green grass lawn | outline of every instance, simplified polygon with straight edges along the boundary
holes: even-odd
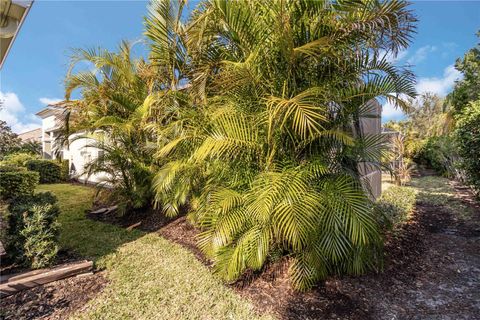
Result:
[[[87,258],[93,259],[97,267],[105,268],[110,281],[105,290],[92,301],[86,310],[76,314],[73,318],[86,319],[270,319],[270,316],[260,316],[255,313],[251,304],[227,287],[187,250],[176,244],[170,242],[154,233],[148,234],[135,230],[130,232],[119,227],[87,219],[84,213],[91,205],[94,192],[92,188],[79,185],[63,184],[39,185],[38,191],[51,191],[57,196],[62,213],[59,218],[61,225],[60,243],[62,247],[73,251]]]
[[[418,191],[417,201],[428,203],[432,205],[443,207],[460,217],[468,219],[472,218],[474,215],[474,209],[466,204],[456,197],[455,190],[451,185],[449,179],[437,176],[427,176],[419,178],[414,178],[409,184]]]

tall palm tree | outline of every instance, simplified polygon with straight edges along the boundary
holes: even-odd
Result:
[[[306,290],[317,281],[332,273],[359,273],[376,266],[380,260],[381,237],[359,167],[363,165],[380,166],[383,142],[379,136],[363,134],[359,120],[370,111],[372,99],[383,97],[402,108],[406,105],[399,95],[414,96],[413,76],[408,70],[392,65],[382,52],[397,52],[407,46],[413,31],[415,19],[404,1],[261,1],[241,2],[221,0],[202,1],[182,28],[171,27],[182,20],[182,5],[173,7],[171,0],[152,1],[146,25],[153,51],[169,61],[181,59],[172,75],[182,75],[190,85],[182,92],[184,104],[169,104],[176,113],[155,130],[159,144],[155,159],[162,165],[154,179],[155,199],[167,214],[175,215],[182,204],[189,203],[193,209],[189,217],[203,229],[199,239],[200,248],[214,261],[216,270],[227,280],[235,280],[247,269],[260,270],[274,251],[291,257],[290,272],[293,286]],[[172,39],[181,39],[181,46],[171,46]]]

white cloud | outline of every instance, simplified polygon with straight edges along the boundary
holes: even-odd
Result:
[[[38,119],[34,119],[31,114],[25,115],[25,108],[16,94],[12,92],[6,92],[4,93],[0,91],[0,99],[2,102],[2,107],[0,110],[0,119],[4,121],[11,127],[13,132],[17,133],[21,133],[27,131],[32,130],[41,126]],[[18,118],[22,115],[26,116],[30,120],[33,122],[23,122]]]
[[[389,101],[385,101],[382,106],[382,122],[388,121],[391,120],[399,120],[403,118],[404,118],[405,114],[401,109],[400,107]],[[400,94],[399,97],[402,100],[406,101],[410,98],[404,94]]]
[[[39,98],[39,100],[42,104],[46,105],[55,104],[62,101],[62,99],[56,98],[52,98],[43,97]]]
[[[388,102],[383,105],[382,110],[382,122],[390,120],[397,120],[405,116],[404,115],[400,108],[396,107],[392,104],[393,103]]]
[[[426,45],[416,50],[414,54],[407,61],[407,63],[412,64],[418,64],[422,61],[426,59],[428,54],[436,51],[437,47],[436,46]]]
[[[445,68],[443,77],[441,78],[432,77],[428,78],[420,78],[416,86],[417,93],[431,92],[437,94],[441,96],[445,96],[453,86],[456,80],[458,80],[463,76],[459,71],[455,69],[453,64]]]

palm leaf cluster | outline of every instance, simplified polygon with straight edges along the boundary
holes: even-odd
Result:
[[[109,66],[92,59],[102,74],[101,79],[84,76],[72,78],[67,88],[84,87],[82,100],[95,129],[105,129],[113,137],[128,133],[138,138],[125,155],[141,153],[154,143],[154,150],[139,161],[155,173],[151,182],[154,204],[169,216],[179,215],[183,208],[189,208],[189,220],[200,227],[199,246],[214,262],[216,271],[231,282],[249,269],[259,270],[278,253],[291,259],[290,272],[293,287],[307,289],[329,274],[342,273],[357,274],[377,266],[381,259],[381,239],[377,219],[372,210],[368,184],[362,178],[363,168],[378,168],[384,149],[381,137],[363,133],[362,120],[370,116],[376,99],[388,100],[403,108],[407,106],[400,97],[415,95],[413,76],[409,70],[393,65],[387,57],[404,49],[408,44],[414,31],[415,20],[405,1],[362,0],[358,1],[232,1],[220,0],[202,1],[189,13],[186,1],[155,0],[150,3],[145,21],[146,32],[151,48],[149,60],[145,67],[149,72],[140,73],[138,63],[117,74]],[[125,55],[122,50],[112,60],[122,59]],[[118,126],[109,120],[120,120]]]
[[[134,59],[131,52],[133,44],[123,41],[116,53],[101,48],[88,50],[82,49],[74,50],[71,59],[71,65],[65,81],[67,101],[75,90],[80,90],[81,99],[70,102],[65,109],[64,132],[58,139],[64,146],[77,139],[88,139],[87,147],[96,147],[102,154],[87,164],[87,175],[99,173],[103,176],[100,185],[108,185],[113,191],[111,195],[124,211],[143,208],[149,205],[152,198],[151,183],[153,161],[152,156],[155,150],[155,144],[146,126],[149,120],[147,96],[158,89],[159,83],[156,79],[159,73],[142,59]],[[86,71],[78,68],[80,63],[89,67]],[[72,139],[70,133],[81,132]]]

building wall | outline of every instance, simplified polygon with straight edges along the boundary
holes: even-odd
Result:
[[[55,156],[52,151],[53,147],[54,139],[53,133],[48,130],[54,128],[55,124],[56,124],[54,115],[52,115],[42,119],[42,142],[43,158],[48,159],[55,159]]]
[[[60,151],[61,159],[69,161],[69,165],[70,177],[84,182],[95,183],[101,182],[108,177],[106,173],[95,174],[88,177],[87,171],[85,167],[89,162],[96,159],[101,151],[97,148],[89,146],[93,144],[94,140],[90,138],[78,138],[84,135],[84,133],[78,133],[74,134],[69,137],[69,146],[58,150],[55,144],[55,139],[58,131],[56,130],[57,122],[57,115],[54,114],[42,117],[41,139],[43,154],[43,158],[48,159],[56,159],[57,155],[56,152]]]
[[[366,103],[369,105],[369,109],[364,116],[360,118],[360,127],[363,135],[374,135],[381,134],[381,115],[382,107],[376,99],[373,99]],[[364,186],[370,193],[373,199],[378,198],[381,194],[381,179],[382,173],[380,168],[368,163],[359,164],[359,171],[362,176]]]
[[[97,159],[102,151],[95,147],[90,146],[95,143],[95,139],[82,137],[85,133],[77,133],[69,136],[69,147],[63,149],[63,155],[64,159],[69,161],[70,176],[83,182],[98,183],[103,181],[109,177],[106,173],[100,173],[94,174],[89,177],[86,169],[86,165],[93,160]]]
[[[18,136],[22,141],[23,142],[29,142],[31,141],[36,142],[40,142],[41,144],[42,138],[42,128],[38,128],[33,130],[32,130],[19,134]]]

